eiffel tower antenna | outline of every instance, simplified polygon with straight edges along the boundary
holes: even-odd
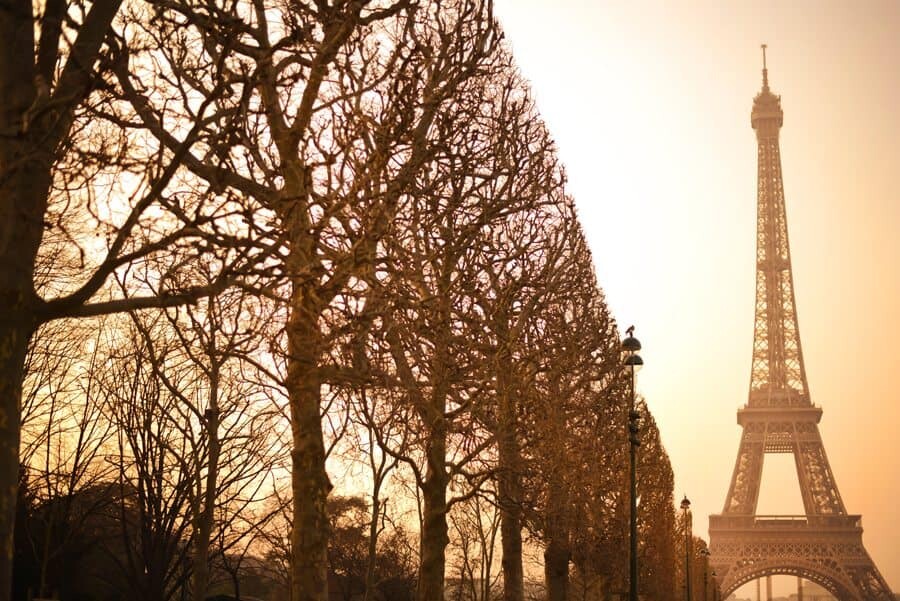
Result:
[[[768,89],[766,45],[762,45],[763,55],[763,87],[754,99],[750,118],[758,143],[756,290],[754,332],[749,393],[746,405],[738,411],[738,423],[743,430],[733,475],[722,513],[710,516],[710,541],[711,565],[721,579],[723,598],[747,582],[778,574],[793,575],[819,583],[843,601],[894,601],[893,595],[862,544],[861,516],[847,514],[829,463],[818,427],[823,411],[811,402],[803,360],[794,290],[786,214],[779,139],[783,118],[780,98]],[[804,507],[804,515],[760,516],[757,511],[764,457],[772,453],[793,454]]]

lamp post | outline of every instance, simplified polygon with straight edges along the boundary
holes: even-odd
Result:
[[[710,551],[706,548],[702,548],[699,553],[703,556],[704,561],[703,586],[703,601],[709,601],[708,589],[709,563]]]
[[[692,601],[691,588],[691,571],[690,567],[691,561],[691,523],[691,515],[689,509],[691,504],[685,494],[680,506],[683,512],[683,518],[685,537],[685,601]]]
[[[713,601],[719,601],[719,588],[717,580],[717,575],[714,569],[713,571],[712,569],[711,574],[713,582]]]
[[[638,601],[637,528],[636,454],[637,448],[640,444],[638,436],[639,432],[639,419],[640,415],[635,409],[635,373],[644,363],[637,351],[641,350],[641,343],[633,336],[634,325],[626,330],[627,336],[622,343],[622,351],[626,354],[624,365],[630,368],[631,382],[631,391],[628,418],[628,425],[630,454],[630,564],[629,601]]]

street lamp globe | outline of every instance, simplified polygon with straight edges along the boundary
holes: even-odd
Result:
[[[622,350],[628,352],[633,353],[641,350],[641,343],[631,333],[633,330],[633,328],[629,328],[628,335],[622,342]]]
[[[625,365],[637,370],[643,365],[643,361],[639,354],[634,353],[627,356],[624,362]]]
[[[631,368],[632,374],[640,368],[643,364],[643,360],[637,352],[641,350],[642,346],[639,340],[633,336],[634,326],[631,326],[626,330],[627,336],[621,343],[622,352],[627,354],[624,360],[624,365]]]

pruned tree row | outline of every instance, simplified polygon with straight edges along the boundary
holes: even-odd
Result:
[[[554,144],[485,0],[183,0],[86,2],[3,0],[0,17],[0,126],[0,292],[5,298],[0,332],[0,600],[39,597],[202,601],[217,594],[311,601],[334,599],[445,599],[611,598],[628,587],[627,408],[632,392],[621,361],[618,329],[606,306]],[[638,489],[642,595],[665,601],[675,591],[675,542],[671,467],[646,404],[640,403],[642,430]]]

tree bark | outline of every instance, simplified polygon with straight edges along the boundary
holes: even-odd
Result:
[[[570,552],[566,541],[554,535],[548,542],[544,553],[545,565],[545,580],[547,588],[547,601],[566,601],[568,594],[568,579]]]
[[[566,504],[566,494],[563,481],[554,472],[550,478],[547,504],[546,529],[548,539],[544,554],[545,562],[545,579],[549,601],[565,601],[568,597],[568,583],[569,565],[571,554]],[[560,433],[558,428],[553,429]]]
[[[316,367],[317,356],[315,339],[319,333],[310,315],[305,315],[302,305],[303,288],[295,287],[292,297],[301,304],[292,304],[292,313],[289,319],[288,344],[291,355],[287,371],[287,384],[291,415],[293,443],[292,458],[293,522],[291,537],[292,551],[292,601],[328,601],[327,569],[327,548],[329,528],[326,510],[326,502],[331,486],[325,470],[325,451],[320,419],[320,384]]]
[[[0,489],[0,600],[9,600],[12,587],[13,539],[19,476],[19,460],[20,422],[19,405],[21,397],[24,361],[31,333],[18,316],[22,312],[15,310],[15,301],[7,300],[11,294],[4,290],[3,297],[4,309],[0,318],[0,481],[3,485]]]
[[[426,450],[427,468],[425,480],[421,485],[423,501],[423,520],[421,536],[420,567],[417,595],[417,601],[439,601],[444,599],[445,554],[446,547],[449,542],[447,518],[447,486],[449,479],[446,469],[447,428],[442,410],[431,426]]]
[[[379,471],[375,476],[373,484],[371,519],[369,526],[369,537],[367,545],[367,560],[366,569],[364,601],[373,601],[375,595],[376,577],[377,547],[379,532],[379,521],[381,517],[382,507],[380,497],[380,492],[383,479],[383,473]]]
[[[194,551],[192,579],[193,595],[194,601],[204,601],[207,596],[209,581],[209,549],[214,520],[214,515],[218,478],[219,459],[221,451],[221,445],[218,434],[219,420],[218,392],[219,386],[219,367],[218,360],[214,358],[209,377],[210,392],[209,397],[209,406],[204,415],[208,446],[207,472],[202,493],[203,497],[203,505],[197,513],[197,522],[194,532]]]
[[[28,0],[9,0],[0,11],[0,37],[4,40],[0,54],[0,183],[0,318],[0,601],[7,601],[11,596],[14,526],[19,477],[20,408],[25,359],[30,338],[36,326],[35,312],[37,300],[32,281],[37,250],[40,244],[50,178],[46,153],[34,153],[30,137],[22,133],[23,118],[35,97],[32,7]]]
[[[518,425],[515,396],[512,389],[511,364],[509,353],[508,328],[505,322],[506,316],[504,311],[501,317],[504,321],[499,327],[501,349],[499,353],[496,375],[498,390],[498,423],[499,427],[498,442],[499,473],[497,482],[502,554],[503,594],[503,601],[524,601],[524,581],[522,555],[522,499],[520,465],[521,459],[517,438],[518,434]]]
[[[287,329],[288,351],[286,386],[289,400],[293,441],[292,464],[293,518],[291,537],[291,601],[328,601],[328,566],[327,555],[329,528],[326,507],[327,497],[332,487],[325,469],[325,449],[320,417],[321,379],[319,365],[321,342],[320,323],[320,302],[314,289],[319,279],[313,275],[319,270],[305,212],[296,204],[282,218],[290,239],[287,263],[292,285]],[[305,190],[303,184],[297,181],[286,184],[286,189]]]
[[[522,557],[522,517],[520,476],[518,469],[520,462],[520,454],[514,433],[502,432],[498,443],[500,471],[498,478],[498,496],[500,509],[503,583],[503,601],[524,601],[524,581]]]
[[[373,496],[372,521],[369,528],[369,539],[367,545],[367,560],[365,582],[365,586],[364,601],[373,601],[375,592],[375,576],[377,545],[378,527],[378,521],[381,509],[379,499]]]

